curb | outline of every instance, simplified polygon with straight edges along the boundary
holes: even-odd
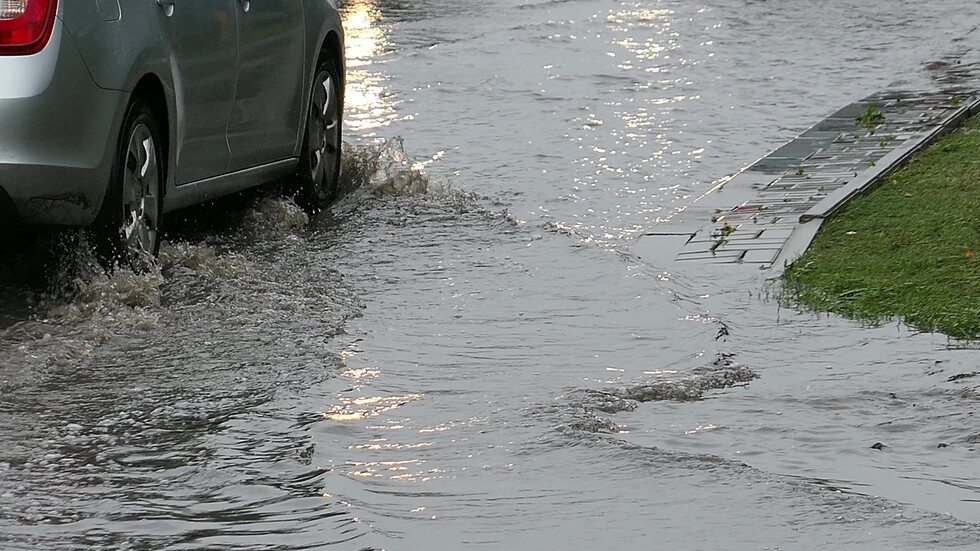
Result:
[[[799,224],[795,228],[768,270],[767,279],[774,279],[780,277],[785,269],[803,255],[818,233],[824,221],[834,215],[853,197],[869,191],[877,185],[889,174],[904,164],[916,153],[962,124],[965,119],[980,112],[980,97],[974,96],[969,102],[954,111],[936,127],[913,137],[881,158],[873,167],[868,168],[846,185],[834,191],[799,217]]]

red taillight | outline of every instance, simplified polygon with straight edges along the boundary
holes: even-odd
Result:
[[[56,12],[57,0],[0,0],[0,55],[27,55],[37,53],[46,45],[51,34]]]

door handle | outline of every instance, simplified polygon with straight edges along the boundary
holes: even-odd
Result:
[[[166,16],[169,17],[173,15],[175,7],[174,0],[156,0],[156,3],[163,9]]]

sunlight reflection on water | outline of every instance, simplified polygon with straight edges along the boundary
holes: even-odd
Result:
[[[400,102],[387,86],[388,77],[379,66],[383,63],[385,51],[389,47],[382,25],[382,14],[377,5],[377,0],[353,0],[345,5],[341,12],[345,33],[347,76],[345,96],[345,124],[355,136],[371,136],[373,130],[400,120],[394,109]]]

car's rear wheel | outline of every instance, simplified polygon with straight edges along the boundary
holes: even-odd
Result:
[[[144,270],[152,263],[159,248],[161,225],[161,201],[164,182],[164,161],[160,129],[154,114],[147,103],[137,97],[127,110],[105,200],[96,225],[100,256],[106,266],[129,266],[136,270]]]
[[[337,63],[330,59],[323,59],[318,64],[310,97],[309,114],[307,119],[298,172],[293,190],[300,205],[309,211],[316,212],[326,207],[337,196],[340,171],[342,132],[342,81]]]

